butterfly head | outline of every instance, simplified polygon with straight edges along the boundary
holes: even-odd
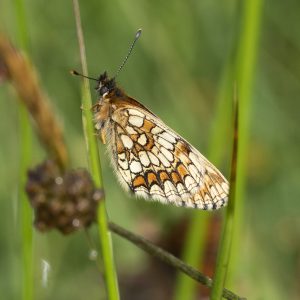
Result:
[[[104,73],[100,75],[97,81],[97,85],[95,89],[99,92],[100,97],[103,97],[110,93],[115,91],[116,89],[116,83],[114,78],[109,78],[106,71]]]

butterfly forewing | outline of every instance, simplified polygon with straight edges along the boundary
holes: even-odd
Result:
[[[204,209],[217,209],[227,204],[229,188],[227,181],[219,171],[203,156],[192,146],[179,135],[172,130],[140,103],[124,95],[111,97],[107,94],[103,99],[99,109],[95,112],[96,128],[101,131],[101,136],[105,136],[112,162],[121,183],[124,187],[130,190],[138,196],[148,199],[176,205]],[[96,123],[102,118],[102,126]]]

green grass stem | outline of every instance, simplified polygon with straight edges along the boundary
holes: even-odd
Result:
[[[28,29],[26,17],[25,7],[24,0],[14,0],[14,5],[16,18],[17,24],[17,30],[19,46],[28,54],[29,50],[29,42]]]
[[[234,227],[233,228],[235,213],[234,215],[236,184],[236,172],[237,166],[238,144],[238,105],[237,100],[235,94],[234,109],[234,127],[233,142],[232,161],[231,166],[230,187],[230,191],[228,207],[226,209],[224,224],[223,228],[222,239],[220,243],[216,265],[216,268],[212,288],[211,295],[211,299],[218,300],[216,299],[221,299],[225,281],[230,256],[231,244],[233,235]]]
[[[27,198],[24,188],[27,180],[27,171],[30,165],[31,157],[32,135],[32,131],[27,110],[24,108],[23,104],[19,104],[19,109],[20,138],[21,143],[20,164],[19,195],[21,203],[21,212],[22,256],[22,300],[33,300],[33,287],[34,283],[33,264],[33,216],[32,209]]]
[[[238,257],[240,249],[240,231],[243,226],[244,195],[246,180],[246,170],[249,139],[249,129],[251,110],[251,106],[252,88],[254,80],[254,74],[257,61],[257,56],[259,45],[260,28],[263,5],[263,0],[253,0],[251,1],[245,1],[243,7],[242,29],[240,33],[239,45],[237,50],[236,73],[236,77],[232,80],[236,79],[237,85],[237,96],[239,100],[239,150],[237,159],[238,163],[237,167],[236,190],[235,216],[234,221],[234,227],[235,229],[233,233],[231,256],[228,268],[228,275],[232,275],[236,259]],[[227,280],[233,277],[232,276],[228,276]]]
[[[19,183],[19,196],[21,203],[21,212],[22,256],[22,276],[21,280],[22,284],[22,300],[33,300],[33,285],[34,280],[33,267],[33,225],[32,227],[33,214],[24,189],[27,177],[26,174],[31,162],[32,131],[28,113],[21,102],[19,105],[19,117],[20,139],[21,146],[20,149],[20,160]],[[25,9],[24,0],[15,0],[14,4],[18,33],[18,40],[20,46],[28,56],[29,45],[29,41]]]
[[[101,244],[101,249],[104,266],[104,275],[107,291],[107,298],[110,300],[119,300],[119,292],[115,266],[113,258],[113,252],[111,239],[111,235],[108,229],[107,218],[107,214],[105,205],[105,201],[101,201],[99,205],[97,217],[98,217],[98,226]],[[89,165],[93,179],[97,187],[103,188],[100,160],[98,150],[96,138],[94,134],[94,129],[91,110],[92,104],[89,82],[86,78],[83,79],[82,94],[82,112],[84,133],[85,137],[88,155]],[[73,4],[78,38],[80,51],[80,55],[83,73],[86,77],[88,75],[83,34],[81,24],[79,4],[77,0],[73,0]]]
[[[258,48],[258,41],[262,7],[262,0],[245,1],[243,7],[242,29],[240,33],[239,43],[237,51],[237,58],[235,64],[235,73],[238,89],[237,99],[239,99],[239,135],[238,144],[239,152],[233,150],[231,182],[229,202],[224,222],[223,232],[218,254],[213,286],[210,299],[215,300],[221,299],[222,291],[227,280],[232,277],[234,261],[238,255],[240,230],[242,226],[243,214],[244,193],[246,178],[246,162],[249,134],[249,123],[251,107],[251,95]],[[236,167],[236,179],[234,172]]]

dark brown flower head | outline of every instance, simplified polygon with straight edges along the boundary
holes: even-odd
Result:
[[[53,162],[48,160],[28,172],[28,179],[26,189],[29,199],[35,213],[35,219],[34,224],[37,229],[41,231],[47,231],[53,228],[56,228],[63,233],[67,234],[82,228],[90,226],[96,219],[96,213],[98,204],[104,195],[102,190],[96,189],[92,180],[88,172],[85,169],[73,170],[62,175],[58,166]]]

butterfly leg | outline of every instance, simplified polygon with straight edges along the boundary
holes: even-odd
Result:
[[[106,140],[104,131],[102,128],[100,132],[100,136],[101,142],[105,145],[106,144]]]

